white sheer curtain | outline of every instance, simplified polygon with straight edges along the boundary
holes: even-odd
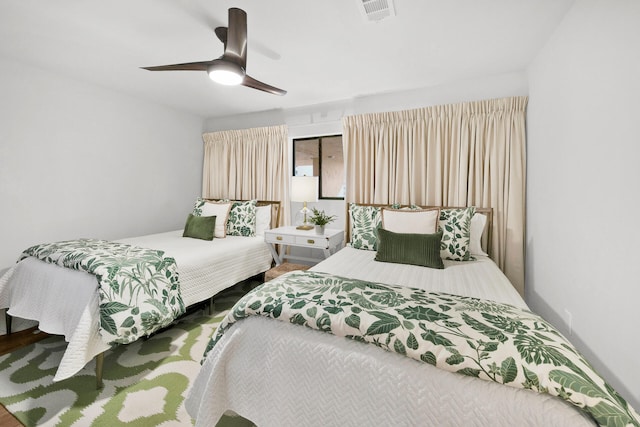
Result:
[[[363,203],[394,203],[428,205],[493,207],[494,213],[491,255],[519,292],[524,296],[524,255],[526,150],[525,120],[528,97],[507,98],[430,107],[404,111],[351,116],[343,118],[343,137],[347,175],[347,201]]]
[[[277,126],[207,133],[203,134],[204,148],[203,183],[203,198],[227,198],[241,200],[252,199],[281,201],[280,224],[288,223],[289,212],[288,181],[289,176],[288,161],[288,131],[285,125]]]

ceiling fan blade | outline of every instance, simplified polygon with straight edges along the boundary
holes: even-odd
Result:
[[[177,70],[196,71],[207,71],[208,66],[210,65],[212,61],[200,61],[202,62],[197,62],[178,64],[165,65],[161,66],[142,67],[140,68],[145,69],[151,71],[173,71]]]
[[[227,40],[227,36],[228,28],[226,27],[216,27],[214,31],[219,40],[226,46]]]
[[[282,96],[286,94],[287,91],[275,87],[259,81],[247,75],[246,74],[243,81],[241,84],[244,86],[260,90],[269,93]]]
[[[226,27],[216,27],[214,31],[219,40],[223,43],[223,52],[226,51],[227,45],[227,38],[228,28]]]
[[[227,39],[224,54],[225,59],[231,60],[244,69],[246,69],[247,39],[247,15],[242,9],[236,8],[230,8],[228,12],[229,16],[229,20],[227,32]]]

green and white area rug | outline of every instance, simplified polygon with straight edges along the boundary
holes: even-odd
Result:
[[[47,426],[189,426],[193,423],[184,406],[184,399],[200,368],[200,361],[210,338],[228,310],[253,284],[246,284],[226,291],[223,298],[217,298],[213,315],[209,316],[201,311],[191,314],[170,328],[147,339],[114,348],[106,353],[104,364],[104,388],[97,391],[95,383],[95,361],[91,362],[72,378],[54,383],[52,379],[67,344],[62,337],[51,337],[0,357],[0,402],[26,426],[42,425]]]

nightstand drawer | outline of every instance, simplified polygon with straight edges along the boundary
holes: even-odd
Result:
[[[296,237],[291,235],[272,233],[267,233],[266,232],[265,237],[266,242],[270,243],[283,244],[294,244],[296,241]]]
[[[314,230],[306,230],[298,229],[294,226],[285,226],[265,231],[264,235],[264,239],[268,247],[277,266],[281,265],[286,260],[296,260],[315,263],[330,256],[331,254],[336,252],[342,245],[344,234],[343,230],[337,229],[325,229],[324,235],[316,234]],[[321,258],[304,255],[304,251],[301,253],[291,249],[294,248],[306,248],[308,252],[322,252]],[[281,255],[277,248],[282,247]],[[316,251],[308,251],[308,249],[313,249]]]
[[[316,236],[296,236],[295,241],[296,245],[312,247],[325,248],[329,245],[326,237],[320,236],[314,237]]]

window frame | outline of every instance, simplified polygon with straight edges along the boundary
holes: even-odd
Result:
[[[299,138],[292,138],[292,176],[295,176],[296,164],[296,142],[301,141],[318,140],[318,187],[318,196],[319,200],[345,200],[345,197],[331,196],[323,196],[322,179],[322,139],[340,137],[341,143],[343,143],[342,139],[343,135],[339,133],[337,134],[330,134],[318,136],[314,136]],[[344,176],[344,160],[343,158],[343,178]]]

